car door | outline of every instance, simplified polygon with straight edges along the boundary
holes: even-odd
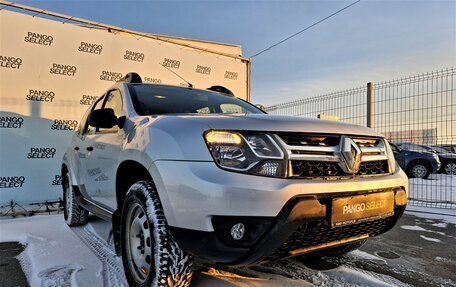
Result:
[[[102,128],[95,129],[93,133],[87,135],[87,155],[85,159],[85,180],[86,188],[91,200],[111,210],[115,210],[117,206],[115,190],[117,166],[118,166],[118,158],[123,140],[124,136],[124,131],[117,126],[108,129]],[[124,116],[122,98],[121,92],[116,89],[108,92],[105,97],[102,108],[112,108],[116,116],[120,117]]]
[[[79,184],[79,189],[83,196],[90,199],[90,195],[87,190],[87,184],[85,183],[87,170],[86,166],[86,162],[88,151],[88,147],[93,146],[92,139],[89,135],[94,134],[96,129],[88,124],[88,117],[91,111],[101,108],[104,100],[104,96],[102,96],[88,109],[81,122],[74,140],[73,143],[73,148],[77,153],[75,160],[76,169],[75,171],[75,175]]]

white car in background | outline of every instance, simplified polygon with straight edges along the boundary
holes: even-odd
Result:
[[[190,286],[193,260],[241,266],[306,254],[341,254],[357,248],[369,238],[385,232],[392,228],[403,213],[407,201],[408,179],[396,163],[388,142],[382,136],[369,128],[321,120],[269,115],[251,104],[224,93],[191,88],[142,83],[138,74],[129,74],[126,79],[113,85],[86,113],[63,159],[62,171],[66,221],[70,227],[87,223],[89,212],[112,222],[116,252],[122,256],[127,280],[131,286]]]

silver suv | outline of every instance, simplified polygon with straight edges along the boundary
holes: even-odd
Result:
[[[390,230],[404,211],[407,201],[408,180],[405,174],[397,165],[388,143],[379,133],[364,127],[314,119],[269,115],[251,104],[224,93],[191,88],[141,83],[139,75],[130,73],[127,78],[115,84],[87,111],[64,157],[61,169],[65,202],[65,219],[70,227],[87,223],[89,212],[112,222],[116,252],[122,256],[126,278],[131,286],[190,286],[193,259],[221,264],[241,266],[306,254],[342,254],[357,248],[369,238]]]

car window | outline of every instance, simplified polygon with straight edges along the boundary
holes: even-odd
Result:
[[[221,104],[220,107],[222,113],[235,114],[243,113],[247,113],[249,112],[242,107],[242,106],[235,104]]]
[[[85,121],[83,134],[92,134],[96,132],[96,128],[89,125],[88,122],[88,117],[91,111],[98,109],[100,109],[102,106],[104,97],[100,97],[100,98],[94,105],[92,109],[89,109],[89,110],[84,121],[84,123]]]
[[[121,93],[117,90],[113,90],[108,93],[106,98],[105,103],[103,108],[111,108],[114,110],[114,114],[118,117],[122,116],[122,106],[123,108]],[[99,129],[99,132],[115,132],[119,130],[119,128],[117,125],[109,129]]]
[[[180,87],[164,86],[141,84],[132,84],[128,86],[135,110],[140,115],[180,114],[184,113],[193,114],[235,113],[256,114],[264,114],[264,112],[249,103],[235,97],[227,95],[222,93],[205,90],[192,89]]]

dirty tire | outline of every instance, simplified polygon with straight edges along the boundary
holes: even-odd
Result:
[[[62,188],[63,186],[63,195],[65,204],[64,209],[64,218],[68,226],[78,226],[86,224],[88,222],[88,218],[89,212],[78,205],[75,197],[74,188],[70,179],[68,172],[63,175]]]
[[[126,278],[130,286],[153,287],[187,287],[191,285],[193,259],[183,251],[178,245],[169,231],[167,223],[154,183],[151,181],[138,181],[130,187],[123,204],[121,224],[121,249],[123,265]],[[141,255],[135,250],[140,250]]]

